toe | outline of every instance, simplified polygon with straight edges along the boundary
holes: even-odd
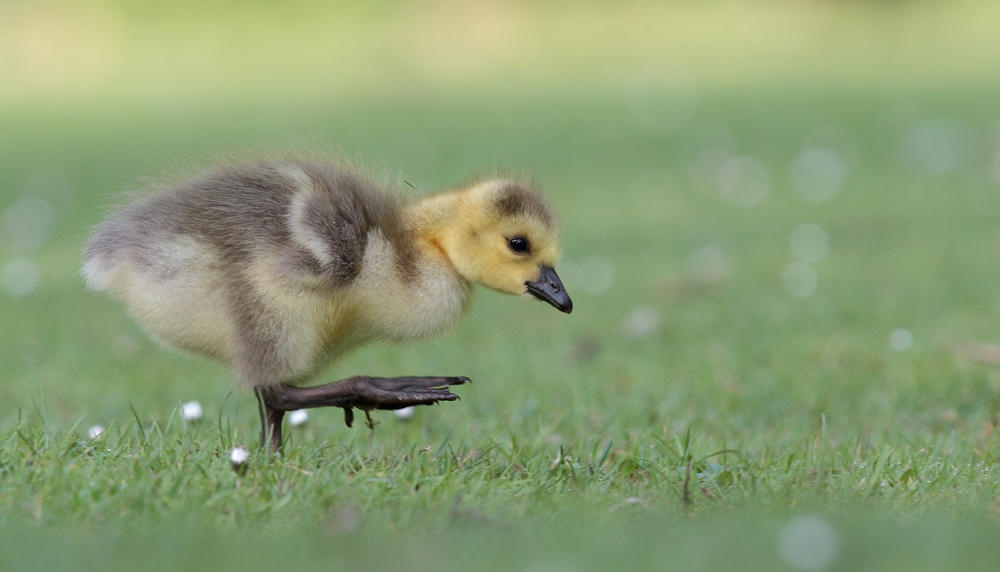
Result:
[[[461,385],[470,381],[468,377],[461,376],[459,377],[401,377],[397,378],[373,380],[373,383],[380,389],[387,391],[395,391],[414,392],[443,389],[453,385]]]

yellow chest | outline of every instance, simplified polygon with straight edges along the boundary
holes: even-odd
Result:
[[[376,232],[369,237],[361,272],[350,288],[350,297],[356,318],[355,326],[364,337],[398,341],[412,340],[436,334],[454,324],[464,314],[471,287],[445,262],[429,257],[421,260],[412,276],[406,276],[398,270],[395,255],[389,243]]]

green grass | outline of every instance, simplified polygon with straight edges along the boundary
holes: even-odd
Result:
[[[837,535],[836,570],[993,569],[1000,535],[1000,369],[969,351],[970,343],[998,343],[998,217],[1000,209],[994,34],[981,32],[990,3],[968,3],[940,20],[949,30],[967,24],[962,65],[928,59],[920,73],[880,52],[871,60],[818,43],[796,51],[767,34],[774,22],[827,22],[834,46],[878,44],[884,30],[909,54],[958,49],[937,36],[918,41],[940,14],[932,5],[917,3],[894,7],[844,4],[829,12],[764,12],[745,27],[718,16],[719,6],[684,11],[663,26],[713,31],[672,39],[638,35],[611,43],[600,14],[623,30],[639,12],[611,13],[597,5],[564,12],[557,42],[541,33],[559,10],[522,13],[532,31],[520,53],[499,51],[467,78],[462,57],[441,69],[413,71],[395,44],[355,62],[330,64],[357,83],[322,98],[328,79],[316,79],[305,93],[244,78],[255,54],[207,58],[194,76],[138,70],[163,58],[181,21],[125,13],[123,67],[97,88],[73,78],[52,91],[26,80],[0,91],[0,215],[13,205],[38,171],[58,171],[72,181],[72,193],[46,195],[56,218],[39,248],[17,244],[0,219],[0,268],[16,257],[29,257],[40,267],[40,286],[28,296],[13,297],[0,288],[0,560],[13,569],[311,568],[520,569],[791,569],[778,547],[786,525],[801,515],[821,515]],[[480,291],[466,320],[452,333],[410,347],[368,347],[330,367],[321,381],[354,375],[469,375],[458,402],[420,410],[408,423],[380,411],[376,431],[344,428],[341,411],[311,411],[307,425],[289,430],[283,456],[269,459],[258,452],[256,403],[220,365],[159,351],[115,304],[85,292],[78,274],[80,244],[117,194],[162,171],[174,172],[233,151],[273,147],[339,147],[423,190],[441,188],[497,166],[530,171],[547,190],[564,224],[565,262],[558,267],[576,304],[570,317],[537,303]],[[692,117],[673,132],[643,130],[619,89],[586,88],[610,66],[626,75],[648,63],[648,52],[675,53],[699,86]],[[720,145],[760,160],[770,173],[770,194],[754,208],[736,208],[694,170],[703,152]],[[971,129],[973,146],[954,171],[937,176],[905,159],[905,140],[921,119],[947,118]],[[820,140],[849,159],[845,189],[829,203],[804,202],[791,188],[787,171],[801,151]],[[816,293],[800,300],[782,288],[792,229],[805,222],[820,223],[830,235],[830,254],[815,264]],[[399,39],[405,18],[358,13],[354,38]],[[645,336],[628,336],[624,323],[636,308],[653,309],[660,324]],[[597,257],[613,268],[613,285],[599,294],[584,271]],[[232,472],[227,454],[238,443],[254,451],[246,475]],[[205,405],[206,417],[198,423],[180,421],[178,405],[193,398]],[[908,351],[894,351],[888,337],[895,328],[909,328],[916,342]],[[250,28],[292,34],[261,7]],[[713,279],[700,262],[706,252],[722,254]],[[198,83],[228,65],[235,70],[210,88]],[[425,55],[444,50],[419,31]],[[727,76],[722,54],[743,57]],[[85,437],[95,423],[109,427],[97,440]],[[719,51],[675,52],[686,43]],[[363,62],[384,65],[373,80]],[[869,12],[906,17],[880,22]]]

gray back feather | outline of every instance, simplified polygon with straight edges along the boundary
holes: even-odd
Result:
[[[403,220],[401,199],[350,167],[295,160],[261,160],[222,167],[121,208],[97,228],[84,250],[85,260],[100,256],[112,262],[126,255],[148,269],[157,268],[157,261],[149,259],[158,238],[173,235],[186,235],[210,244],[219,255],[224,268],[234,270],[266,252],[278,252],[282,269],[323,277],[331,287],[343,286],[355,278],[360,270],[369,232],[378,228],[396,248],[399,269],[405,277],[412,272],[413,247]],[[292,240],[287,217],[293,198],[304,190],[308,192],[303,221],[310,233],[325,244],[331,256],[322,262]],[[304,181],[311,189],[302,189]]]

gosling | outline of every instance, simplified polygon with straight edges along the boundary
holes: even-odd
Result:
[[[496,177],[419,199],[405,201],[399,193],[387,191],[357,168],[295,159],[254,160],[225,166],[122,207],[95,228],[83,252],[83,273],[89,288],[112,295],[160,344],[213,358],[230,365],[242,385],[253,389],[259,404],[262,440],[273,452],[282,446],[282,420],[286,411],[319,407],[343,407],[348,428],[353,422],[353,410],[393,409],[459,399],[448,387],[469,381],[467,377],[354,377],[318,386],[302,387],[320,368],[355,347],[374,341],[409,341],[433,335],[456,323],[468,308],[472,284],[544,301],[569,314],[573,304],[554,269],[560,254],[559,226],[547,203],[529,181]]]

